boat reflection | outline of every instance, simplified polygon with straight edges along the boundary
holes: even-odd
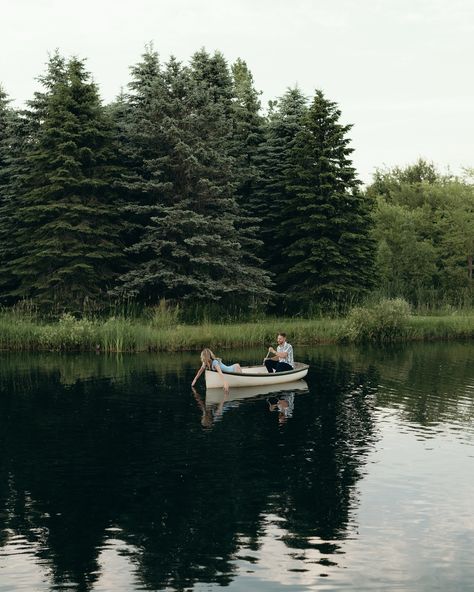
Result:
[[[273,396],[278,397],[281,393],[296,392],[308,392],[308,385],[304,380],[294,381],[294,382],[277,385],[270,385],[247,387],[231,388],[227,395],[222,388],[214,388],[206,390],[206,405],[218,404],[222,402],[255,398],[262,396]]]
[[[224,414],[231,409],[237,408],[242,401],[266,397],[269,411],[277,411],[280,425],[284,423],[293,416],[295,394],[301,394],[309,392],[307,382],[300,380],[285,384],[234,388],[227,393],[221,388],[207,389],[204,401],[196,390],[192,389],[194,397],[201,411],[201,426],[208,429],[221,420]]]

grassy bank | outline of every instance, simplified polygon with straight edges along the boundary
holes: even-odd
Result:
[[[248,323],[222,324],[203,323],[198,325],[168,324],[157,325],[144,319],[111,318],[103,320],[76,319],[68,314],[55,322],[42,322],[38,319],[23,317],[6,312],[0,313],[0,349],[11,351],[91,351],[114,352],[169,351],[198,350],[205,346],[217,349],[258,346],[265,347],[274,342],[276,333],[280,330],[285,330],[294,345],[311,345],[344,342],[381,342],[435,340],[474,338],[474,312],[441,316],[420,316],[407,314],[399,318],[395,315],[388,318],[385,309],[381,318],[373,318],[362,309],[365,315],[360,315],[354,320],[354,315],[345,318],[297,319],[269,319]]]
[[[256,323],[180,325],[161,327],[157,327],[138,319],[111,318],[105,321],[99,321],[62,319],[55,323],[42,323],[34,320],[16,319],[14,323],[7,315],[0,316],[0,349],[12,351],[88,351],[121,352],[197,350],[207,346],[217,349],[274,344],[276,333],[284,327],[295,343],[307,344],[336,342],[342,321],[332,319],[288,321],[280,322],[269,320]]]

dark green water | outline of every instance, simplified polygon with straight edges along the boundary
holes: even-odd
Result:
[[[225,585],[232,591],[380,590],[407,591],[474,591],[474,344],[423,344],[394,349],[317,348],[297,351],[299,360],[311,363],[307,391],[279,393],[289,404],[286,414],[270,410],[264,394],[234,400],[239,391],[231,391],[229,399],[207,399],[202,383],[195,394],[189,386],[199,361],[197,354],[122,356],[0,355],[0,592],[61,590],[131,592],[138,590],[215,590]],[[254,362],[262,357],[259,351],[225,353],[224,361]]]

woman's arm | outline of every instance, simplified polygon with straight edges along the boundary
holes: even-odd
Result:
[[[219,364],[216,364],[215,369],[216,367],[217,372],[220,373],[221,377],[222,377],[223,383],[224,392],[227,393],[228,393],[229,389],[229,386],[221,369]]]
[[[198,379],[203,372],[206,366],[202,365],[196,374],[196,375],[193,380],[191,384],[191,385],[193,388],[195,384]]]

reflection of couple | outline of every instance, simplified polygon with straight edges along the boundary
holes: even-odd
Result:
[[[204,428],[211,428],[215,422],[221,419],[225,411],[231,408],[239,407],[239,402],[235,401],[229,401],[227,392],[221,401],[212,403],[208,403],[202,400],[199,394],[194,387],[192,389],[193,395],[202,413],[201,424]],[[266,399],[269,405],[269,411],[278,411],[278,420],[281,425],[293,416],[295,396],[295,392],[288,392],[286,393],[281,393],[277,396],[271,396]]]

